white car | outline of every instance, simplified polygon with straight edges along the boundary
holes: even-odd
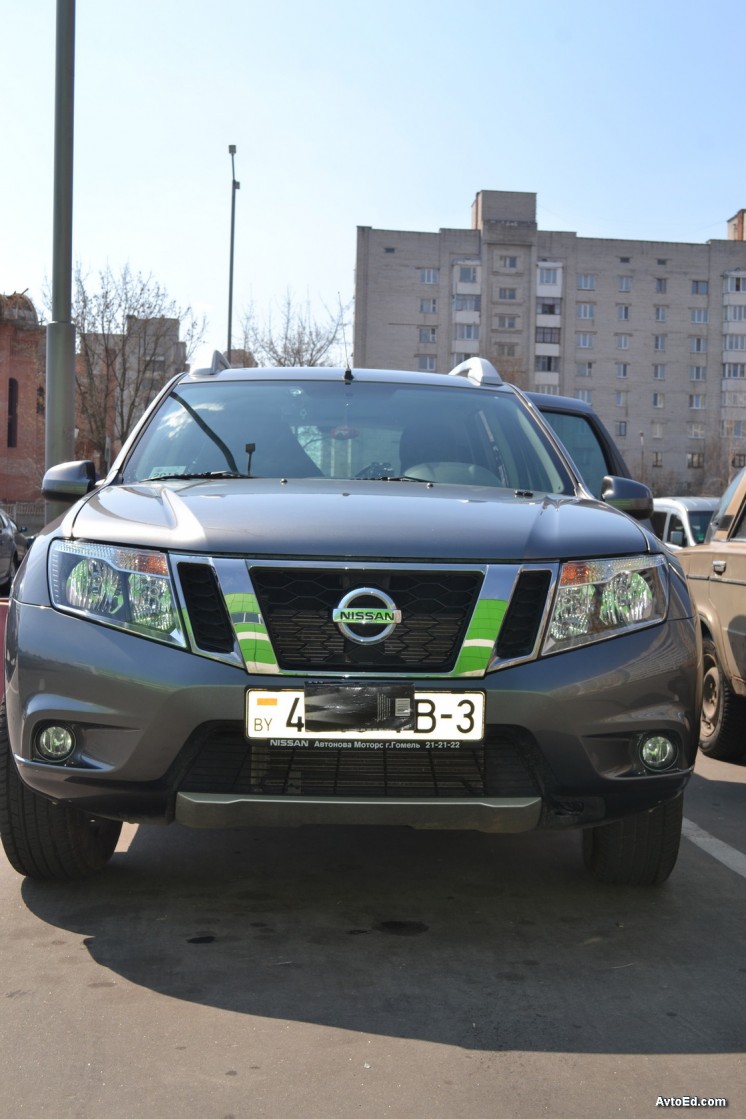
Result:
[[[667,497],[655,498],[652,524],[655,534],[670,548],[675,550],[703,543],[710,520],[719,503],[719,498],[706,496],[702,497]]]

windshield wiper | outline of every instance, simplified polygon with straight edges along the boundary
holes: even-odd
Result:
[[[166,480],[188,480],[211,479],[238,478],[246,478],[252,476],[229,470],[217,470],[204,472],[182,473],[177,472],[165,474],[160,474],[154,477],[143,479],[140,481],[154,482]]]
[[[385,475],[373,476],[357,480],[373,481],[396,482],[415,482],[429,484],[434,484],[431,480],[405,474],[400,476]]]

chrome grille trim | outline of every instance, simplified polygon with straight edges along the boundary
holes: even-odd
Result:
[[[315,677],[334,678],[365,677],[423,679],[476,678],[512,665],[535,659],[539,654],[554,597],[559,564],[545,563],[504,564],[390,563],[224,557],[171,553],[172,572],[192,651],[200,655],[242,667],[251,674],[279,677]],[[358,667],[353,664],[342,670],[292,668],[283,670],[278,663],[250,573],[251,568],[293,569],[312,571],[339,571],[351,576],[380,572],[382,576],[393,573],[464,574],[481,575],[483,580],[456,662],[450,671],[383,670],[379,667]],[[189,619],[188,605],[178,574],[179,563],[206,564],[213,569],[236,637],[232,652],[218,652],[200,647]],[[522,572],[549,572],[549,586],[532,648],[510,659],[499,659],[495,653],[495,644],[509,604]]]

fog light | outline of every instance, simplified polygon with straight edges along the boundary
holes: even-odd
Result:
[[[665,735],[658,734],[649,736],[642,740],[640,747],[640,756],[644,765],[652,770],[662,770],[671,766],[675,761],[677,754],[676,745]]]
[[[36,747],[39,754],[45,761],[58,762],[66,760],[72,753],[75,747],[75,739],[71,730],[64,726],[52,725],[47,726],[38,733],[36,739]]]

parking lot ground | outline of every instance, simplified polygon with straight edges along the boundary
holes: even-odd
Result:
[[[259,830],[216,832],[127,827],[110,869],[86,883],[68,886],[24,883],[2,862],[0,926],[6,988],[0,1023],[4,1054],[6,1114],[128,1118],[134,1113],[156,1117],[302,1116],[306,1119],[388,1116],[428,1119],[499,1116],[528,1117],[640,1116],[655,1113],[657,1097],[726,1097],[730,1115],[746,1114],[746,962],[743,958],[746,880],[686,839],[673,878],[661,890],[621,890],[597,885],[581,870],[576,833],[499,837],[376,829]],[[687,810],[709,834],[730,835],[746,801],[742,768],[733,780],[708,774],[695,777]]]

